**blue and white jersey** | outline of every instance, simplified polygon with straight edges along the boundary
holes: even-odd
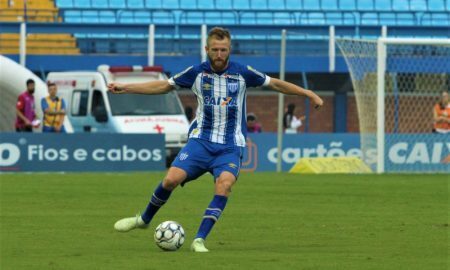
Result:
[[[247,131],[246,124],[246,91],[247,87],[267,86],[270,81],[270,77],[257,71],[251,67],[242,65],[235,62],[229,61],[228,66],[225,70],[219,73],[213,72],[208,61],[199,65],[190,67],[169,79],[169,83],[174,86],[178,86],[184,88],[189,88],[195,93],[198,102],[198,106],[195,119],[191,125],[189,138],[198,138],[221,144],[230,144],[245,147],[245,140]]]

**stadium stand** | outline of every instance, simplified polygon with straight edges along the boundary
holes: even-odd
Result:
[[[69,34],[29,34],[27,37],[27,47],[26,49],[29,54],[39,54],[48,55],[57,54],[55,55],[64,54],[80,54],[80,50],[77,47],[75,38]],[[0,34],[0,54],[19,54],[19,34]]]
[[[29,0],[25,13],[23,8],[24,0],[0,0],[0,21],[18,21],[59,22],[86,25],[142,25],[154,24],[158,27],[172,26],[175,30],[165,33],[156,33],[158,52],[168,53],[172,48],[180,53],[185,54],[197,45],[200,35],[199,31],[182,32],[182,26],[218,25],[244,28],[232,36],[236,41],[245,40],[250,42],[253,47],[267,49],[266,45],[260,47],[259,41],[280,40],[279,30],[275,36],[268,28],[279,27],[299,27],[301,33],[306,28],[309,33],[301,36],[305,40],[325,40],[328,36],[328,32],[318,33],[308,27],[327,27],[331,25],[343,28],[354,27],[353,33],[358,34],[363,27],[379,27],[384,26],[401,28],[416,26],[420,28],[429,27],[450,28],[450,0],[283,0],[60,0],[50,1]],[[148,33],[121,33],[115,32],[101,33],[94,31],[90,33],[73,33],[82,53],[115,53],[134,48],[130,53],[146,53]],[[256,50],[246,51],[241,44],[239,51],[244,54],[254,54]],[[246,26],[259,26],[262,32],[255,33],[253,28],[246,30]],[[336,35],[351,36],[348,32],[344,33],[339,28]],[[171,43],[179,44],[179,38],[187,40],[179,45],[167,45]],[[378,34],[373,33],[365,36],[374,37]],[[410,32],[410,36],[421,35]],[[183,48],[190,48],[185,51],[179,51]],[[397,33],[402,31],[392,30]]]

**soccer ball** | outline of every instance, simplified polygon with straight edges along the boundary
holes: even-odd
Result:
[[[185,239],[185,235],[184,230],[180,224],[174,221],[166,221],[157,226],[155,231],[154,238],[156,245],[165,251],[175,251],[179,249],[183,244]]]

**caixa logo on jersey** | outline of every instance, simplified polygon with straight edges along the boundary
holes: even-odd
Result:
[[[205,96],[204,99],[204,104],[207,106],[217,105],[220,106],[237,106],[237,104],[236,99],[235,99],[231,97],[221,97]]]
[[[0,145],[0,171],[98,171],[163,170],[165,162],[164,135],[117,134],[2,134]]]

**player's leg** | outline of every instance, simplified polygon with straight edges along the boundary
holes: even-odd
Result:
[[[160,208],[166,203],[170,196],[173,190],[186,179],[187,175],[186,171],[182,169],[175,167],[171,167],[163,181],[161,182],[155,190],[147,207],[141,217],[145,224],[149,224],[153,217]]]
[[[236,176],[231,173],[227,171],[223,171],[220,175],[216,180],[215,189],[215,194],[207,209],[205,211],[203,218],[196,236],[194,241],[191,246],[191,249],[196,252],[209,252],[204,245],[204,241],[221,215],[227,203],[228,197],[230,195],[232,187],[236,181]]]
[[[186,179],[187,175],[186,171],[182,169],[175,167],[171,167],[168,172],[164,179],[156,188],[145,210],[142,214],[135,217],[125,218],[120,220],[115,223],[114,228],[118,231],[123,232],[127,232],[134,229],[139,228],[146,228],[154,216],[161,207],[166,203],[170,196],[173,190],[181,183]]]

